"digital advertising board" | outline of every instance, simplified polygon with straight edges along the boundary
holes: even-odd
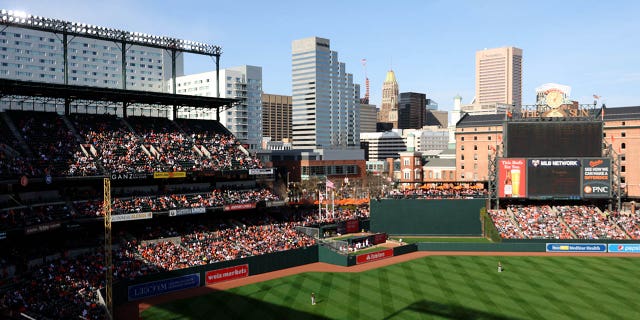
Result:
[[[527,159],[527,187],[528,197],[533,199],[538,198],[573,199],[580,199],[582,194],[581,185],[581,173],[582,161],[579,159],[554,159],[548,158],[544,159],[538,158]]]
[[[575,157],[579,158],[586,157],[600,157],[602,153],[602,123],[595,121],[537,121],[533,122],[507,122],[504,127],[505,137],[505,157],[512,158],[540,158],[551,157],[564,158]]]
[[[583,198],[607,198],[611,197],[611,162],[609,158],[586,158],[582,160],[582,194]]]
[[[503,158],[498,160],[498,197],[503,198],[526,198],[527,194],[526,185],[527,178],[526,169],[526,159],[520,158]]]

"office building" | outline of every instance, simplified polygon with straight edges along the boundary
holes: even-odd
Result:
[[[241,100],[232,107],[221,112],[219,121],[225,126],[243,143],[249,145],[249,149],[254,150],[259,149],[262,143],[262,67],[244,65],[220,70],[220,81],[219,88],[216,87],[218,82],[215,71],[208,72],[178,77],[176,81],[177,93],[181,94],[216,97],[218,89],[222,98],[233,98]],[[178,113],[178,117],[190,118],[215,119],[215,110],[201,110],[197,111],[183,110]]]
[[[498,104],[514,105],[518,110],[522,104],[522,49],[511,47],[502,47],[504,48],[487,49],[476,52],[476,89],[475,93],[476,99],[475,104],[481,105]]]
[[[359,101],[353,81],[352,74],[347,73],[345,64],[338,61],[338,52],[330,50],[330,40],[317,37],[311,37],[292,41],[292,144],[294,148],[301,149],[332,148],[346,148],[359,146],[360,125],[359,120]]]
[[[275,141],[290,141],[292,136],[292,117],[291,113],[292,109],[292,96],[268,94],[262,93],[262,119],[263,137],[268,137]]]
[[[399,153],[407,150],[407,146],[403,138],[400,133],[393,131],[386,132],[376,132],[360,133],[360,140],[368,143],[369,149],[368,148],[369,160],[385,160],[388,158],[392,158],[396,159],[399,158]]]
[[[376,132],[377,114],[378,110],[376,106],[371,104],[364,104],[360,103],[360,133],[367,132]]]
[[[382,101],[378,121],[385,123],[391,123],[393,128],[398,129],[398,109],[399,87],[393,70],[388,70],[383,86]]]
[[[62,38],[52,33],[15,27],[5,27],[0,32],[0,77],[18,80],[64,84],[64,54]],[[122,89],[122,51],[118,44],[113,42],[80,37],[76,36],[68,39],[68,60],[69,72],[68,85],[76,85]],[[126,89],[159,92],[167,92],[166,82],[172,77],[172,70],[170,53],[162,49],[132,45],[127,49],[126,78]],[[176,75],[183,75],[183,54],[176,56]]]
[[[404,92],[399,94],[398,121],[398,129],[418,129],[425,125],[427,116],[426,103],[426,94],[413,92]]]

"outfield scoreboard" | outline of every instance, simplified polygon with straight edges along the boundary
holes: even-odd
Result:
[[[574,199],[607,198],[611,197],[611,159],[599,157],[596,158],[498,158],[498,197],[505,198],[552,199]]]
[[[504,126],[505,146],[505,157],[513,158],[554,157],[600,157],[602,153],[602,143],[603,135],[602,122],[596,121],[555,121],[520,121],[506,122]]]

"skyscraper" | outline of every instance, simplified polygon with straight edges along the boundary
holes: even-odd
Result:
[[[181,94],[216,97],[218,84],[221,98],[236,98],[241,101],[232,107],[221,112],[219,121],[224,125],[242,142],[249,145],[249,149],[259,149],[262,141],[262,67],[244,65],[220,70],[220,83],[217,84],[216,72],[213,71],[179,77],[176,79],[177,93]],[[215,110],[203,110],[198,114],[188,114],[179,112],[180,117],[214,119]],[[168,89],[172,90],[170,82]]]
[[[494,104],[498,103],[501,104],[514,105],[519,109],[522,103],[522,49],[514,47],[502,47],[504,48],[487,49],[476,52],[476,104],[481,105]]]
[[[399,89],[398,84],[396,80],[395,74],[393,70],[388,70],[383,86],[382,101],[379,116],[379,121],[382,122],[392,123],[394,128],[398,128],[398,103]]]
[[[426,94],[413,92],[402,92],[399,97],[398,118],[398,128],[403,129],[420,129],[426,124],[427,116],[426,103],[427,101]]]
[[[345,64],[338,61],[338,53],[330,50],[330,40],[318,37],[312,37],[292,41],[292,142],[293,148],[302,149],[327,148],[344,148],[359,145],[359,105],[352,74],[346,73]]]
[[[269,137],[275,141],[291,140],[291,123],[292,97],[283,95],[268,94],[262,93],[262,103],[263,137]]]

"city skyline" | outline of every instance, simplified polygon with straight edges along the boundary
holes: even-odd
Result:
[[[634,106],[640,104],[640,94],[635,90],[640,84],[640,61],[634,56],[640,37],[632,31],[640,29],[640,24],[633,15],[640,10],[640,4],[629,1],[607,3],[584,1],[513,3],[505,1],[474,2],[470,1],[447,2],[433,1],[421,2],[403,1],[390,8],[382,2],[332,2],[317,8],[310,4],[287,1],[268,3],[248,1],[240,14],[234,3],[184,2],[178,7],[170,3],[143,1],[132,3],[117,0],[98,4],[75,1],[46,2],[45,1],[0,1],[0,8],[24,11],[29,14],[203,42],[223,46],[221,68],[247,64],[263,67],[264,93],[291,95],[291,41],[312,36],[329,38],[346,65],[346,72],[354,74],[354,82],[364,87],[364,70],[360,61],[367,58],[367,73],[371,83],[371,103],[380,107],[383,81],[387,71],[394,69],[401,92],[422,92],[439,103],[441,110],[451,110],[454,96],[461,94],[464,103],[470,103],[474,95],[475,52],[487,48],[513,46],[523,49],[523,104],[535,104],[535,88],[547,82],[562,83],[572,87],[572,99],[591,104],[595,93],[610,107]],[[213,71],[215,64],[210,58],[185,55],[185,74]]]

